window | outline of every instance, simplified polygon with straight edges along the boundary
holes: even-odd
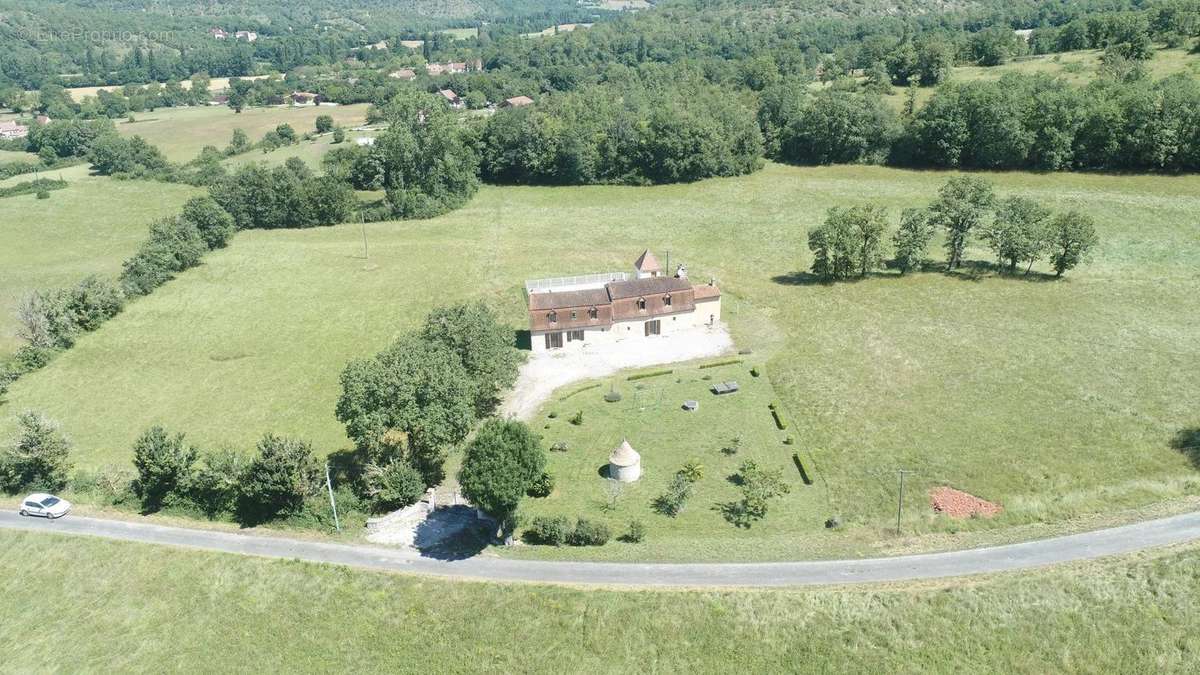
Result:
[[[646,302],[645,298],[638,298],[637,303],[637,307],[639,311],[646,311]]]
[[[584,341],[584,330],[576,330],[574,331],[567,331],[567,342],[576,341]]]
[[[645,336],[657,335],[661,335],[661,324],[660,320],[652,320],[644,323]]]
[[[553,324],[557,322],[557,311],[550,311],[547,316],[549,323]]]
[[[577,318],[577,312],[573,309],[570,313],[570,319],[572,320],[576,320]]]
[[[591,307],[588,311],[588,315],[590,320],[598,320],[598,309],[595,307]]]
[[[563,333],[561,332],[545,333],[545,345],[546,349],[550,349],[561,348],[563,345]]]
[[[668,294],[664,296],[664,305],[668,307],[672,306],[672,299],[670,294]]]

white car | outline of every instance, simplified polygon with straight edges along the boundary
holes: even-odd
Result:
[[[50,519],[57,519],[67,514],[71,508],[71,503],[55,496],[43,493],[35,493],[27,496],[22,502],[19,512],[21,516],[41,516]]]

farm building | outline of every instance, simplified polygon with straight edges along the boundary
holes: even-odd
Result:
[[[17,139],[26,137],[29,131],[28,127],[13,121],[0,121],[0,139]]]
[[[452,108],[461,108],[465,105],[461,98],[453,91],[448,89],[443,89],[438,92]]]
[[[506,100],[501,103],[500,108],[511,108],[528,106],[535,102],[530,97],[522,95],[506,99]]]
[[[687,330],[702,330],[720,322],[721,294],[714,282],[694,286],[687,276],[686,268],[681,264],[674,276],[667,276],[656,258],[648,249],[635,261],[633,273],[614,272],[529,281],[526,285],[532,350],[536,352],[565,348],[582,349],[586,345],[604,345],[619,341],[651,339]]]

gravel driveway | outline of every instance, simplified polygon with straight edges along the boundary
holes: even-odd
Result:
[[[555,390],[574,382],[607,376],[620,370],[693,360],[721,355],[734,351],[733,343],[724,324],[713,327],[707,327],[646,339],[631,339],[616,343],[585,344],[582,349],[560,350],[530,354],[530,358],[522,367],[515,385],[500,407],[499,416],[528,420],[535,414],[542,403],[549,399]]]

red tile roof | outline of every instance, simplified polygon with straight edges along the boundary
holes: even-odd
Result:
[[[706,284],[693,286],[694,296],[697,301],[713,298],[719,298],[721,295],[719,288],[714,285]]]
[[[613,300],[689,290],[692,285],[685,279],[660,276],[626,281],[610,282],[607,286],[609,294]]]
[[[647,249],[640,256],[635,263],[635,269],[642,271],[661,271],[662,269],[656,257]]]
[[[608,291],[603,288],[572,291],[533,293],[529,295],[529,310],[538,310],[558,309],[576,307],[589,307],[595,305],[606,305],[610,303]]]

